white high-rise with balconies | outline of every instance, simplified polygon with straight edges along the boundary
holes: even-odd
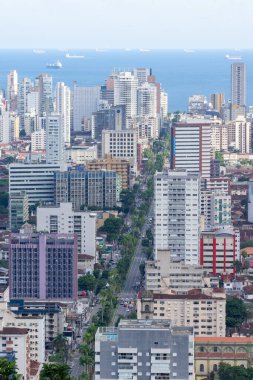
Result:
[[[172,256],[176,257],[189,264],[198,264],[199,260],[199,237],[200,215],[200,179],[199,174],[187,172],[183,170],[170,170],[167,172],[157,172],[155,176],[155,196],[154,219],[155,249],[155,255],[158,250],[170,250]]]
[[[132,72],[125,71],[123,72],[119,72],[114,79],[114,106],[121,105],[126,105],[126,117],[135,117],[137,114],[137,92],[138,80]]]
[[[139,88],[138,86],[137,95],[137,112],[138,116],[155,117],[157,116],[156,107],[157,109],[157,90],[156,86],[152,83],[144,82]]]
[[[71,115],[70,117],[71,111],[71,92],[69,87],[64,84],[64,82],[58,82],[56,85],[56,112],[62,115],[64,120],[64,143],[66,144],[70,144],[70,125]]]
[[[174,124],[171,129],[171,169],[178,169],[200,174],[204,179],[210,179],[211,144],[211,125],[209,121],[202,119],[187,119],[182,122]]]
[[[17,107],[17,103],[18,85],[18,75],[16,70],[11,70],[8,75],[7,78],[7,98],[9,102],[9,107],[10,111],[16,111]]]
[[[46,162],[49,164],[55,164],[60,163],[64,161],[64,120],[62,115],[56,113],[52,113],[51,115],[46,117]]]

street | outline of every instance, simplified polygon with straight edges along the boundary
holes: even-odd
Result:
[[[149,212],[147,216],[147,220],[143,227],[141,231],[140,237],[128,271],[127,276],[124,287],[118,297],[119,300],[128,298],[129,299],[135,299],[137,293],[135,288],[136,282],[140,282],[141,276],[139,269],[139,265],[145,262],[145,253],[143,252],[141,244],[142,240],[142,236],[146,234],[146,230],[151,227],[148,223],[149,218],[151,217],[153,212],[153,208],[151,207]],[[115,325],[120,315],[127,317],[128,311],[127,313],[127,308],[122,305],[118,304],[118,305],[115,311],[114,317],[112,321],[112,325]]]

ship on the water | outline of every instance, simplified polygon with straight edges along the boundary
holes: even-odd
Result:
[[[61,69],[62,67],[62,63],[58,60],[54,63],[50,63],[45,66],[49,69]]]
[[[65,56],[65,58],[72,59],[82,59],[85,57],[82,55],[70,55],[68,52]]]
[[[230,60],[240,60],[243,58],[240,56],[230,56],[228,53],[226,56],[225,54],[225,59]]]

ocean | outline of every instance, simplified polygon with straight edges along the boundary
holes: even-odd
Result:
[[[106,50],[102,51],[90,50],[70,50],[66,51],[60,50],[46,50],[45,54],[36,54],[31,50],[0,50],[0,88],[6,89],[8,71],[12,69],[17,69],[19,78],[28,77],[34,78],[42,72],[49,72],[53,77],[54,84],[58,81],[63,81],[72,88],[74,80],[80,86],[90,86],[104,84],[105,80],[114,68],[125,69],[131,69],[137,67],[151,67],[157,80],[168,93],[169,99],[169,111],[186,110],[189,96],[195,94],[203,94],[209,97],[211,93],[224,92],[227,101],[230,97],[230,67],[232,62],[238,62],[225,59],[226,54],[242,56],[242,62],[247,63],[247,105],[253,105],[253,51],[205,50],[190,52],[179,50],[153,50],[149,51],[127,50]],[[58,59],[63,65],[62,69],[47,69],[46,64],[56,62]],[[65,57],[66,52],[72,55],[84,55],[84,59],[69,59]]]

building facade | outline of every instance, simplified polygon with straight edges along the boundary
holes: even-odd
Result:
[[[14,234],[11,236],[9,250],[10,290],[10,298],[16,299],[47,300],[75,300],[77,296],[77,243],[74,235],[60,234],[48,234],[43,233],[39,234]]]
[[[203,289],[203,292],[199,289],[195,289],[185,294],[156,293],[144,290],[137,300],[137,319],[154,319],[170,320],[173,327],[174,326],[193,326],[194,330],[194,335],[221,336],[225,336],[226,329],[224,316],[225,314],[226,301],[225,292],[221,289],[217,289],[218,293],[216,295],[216,289]]]
[[[115,208],[118,202],[121,190],[121,177],[114,171],[88,171],[81,168],[68,170],[67,172],[57,172],[55,175],[55,204],[58,205],[63,202],[72,202],[74,211],[79,211],[81,207],[94,207],[98,209]]]
[[[171,169],[183,169],[191,172],[200,174],[204,178],[209,179],[210,177],[211,144],[211,126],[209,121],[195,119],[189,120],[182,123],[176,123],[172,126],[171,133]]]
[[[194,355],[193,332],[192,328],[180,327],[172,327],[168,321],[127,320],[121,320],[118,328],[111,327],[98,329],[95,340],[95,380],[106,379],[143,379],[147,380],[162,379],[167,380],[171,379],[186,380],[194,380]]]
[[[14,193],[21,192],[25,191],[28,197],[29,205],[34,205],[41,202],[44,203],[54,203],[55,183],[54,177],[56,172],[64,169],[64,167],[59,164],[24,164],[14,163],[9,165],[9,192],[10,196]]]
[[[199,246],[198,242],[199,236],[200,214],[200,179],[198,175],[193,173],[188,173],[182,170],[169,170],[168,172],[160,173],[156,173],[155,178],[154,236],[155,240],[155,252],[159,249],[166,249],[170,250],[172,256],[179,258],[188,264],[198,264],[199,256]]]
[[[86,254],[95,257],[96,249],[96,214],[82,211],[78,212],[72,210],[72,203],[60,203],[60,206],[44,207],[37,207],[37,231],[40,232],[56,233],[61,234],[76,234],[77,238],[77,244],[78,254]]]

